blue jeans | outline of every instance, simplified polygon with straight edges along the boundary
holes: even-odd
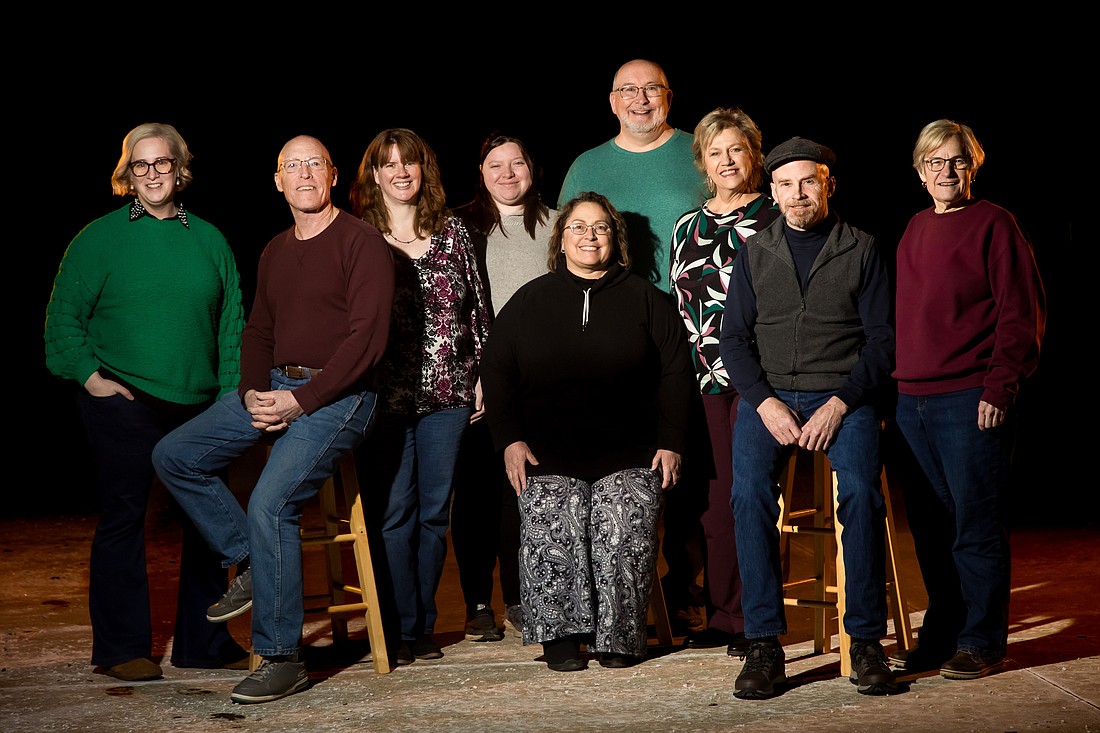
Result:
[[[251,425],[251,418],[235,391],[225,394],[213,406],[164,437],[153,451],[153,462],[159,477],[227,568],[249,558],[253,581],[252,635],[253,652],[262,656],[293,655],[300,647],[304,614],[300,522],[304,502],[316,495],[324,481],[333,474],[341,457],[360,443],[372,426],[376,397],[375,392],[361,392],[340,399],[292,422],[285,431],[276,434],[270,455],[248,499],[247,514],[220,474],[232,462],[267,436]],[[309,380],[289,378],[273,369],[271,389],[293,389]]]
[[[1007,643],[1010,588],[1010,544],[1006,520],[1013,431],[1008,424],[986,431],[978,430],[978,405],[982,388],[922,397],[898,395],[896,422],[927,479],[927,485],[913,481],[912,493],[906,495],[907,512],[929,600],[919,644],[949,653],[953,649],[1003,655]]]
[[[735,517],[737,553],[742,582],[742,605],[745,617],[745,636],[751,639],[784,635],[787,631],[783,599],[783,583],[778,529],[780,477],[795,446],[781,446],[766,428],[754,407],[744,400],[739,401],[733,441],[733,475],[732,506]],[[825,451],[837,476],[837,517],[843,525],[846,609],[843,625],[850,636],[860,639],[879,639],[886,634],[885,553],[885,501],[881,492],[880,417],[869,404],[846,414],[833,444]],[[834,393],[777,391],[777,396],[805,421]]]
[[[438,614],[435,599],[446,558],[451,496],[455,464],[472,409],[464,407],[417,415],[382,414],[372,435],[359,452],[360,478],[371,506],[368,521],[379,522],[387,571],[382,574],[382,583],[386,590],[382,616],[390,642],[395,643],[399,632],[401,640],[410,641],[433,634]],[[496,525],[484,531],[499,531]]]

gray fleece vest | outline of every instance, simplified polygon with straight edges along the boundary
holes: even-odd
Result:
[[[831,391],[841,388],[856,362],[865,337],[858,307],[858,301],[868,257],[874,241],[872,236],[839,222],[831,231],[812,268],[803,294],[782,225],[773,226],[756,236],[740,255],[748,257],[758,312],[755,333],[761,364],[773,389],[798,391]]]

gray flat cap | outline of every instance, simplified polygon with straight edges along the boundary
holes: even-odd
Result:
[[[820,164],[832,165],[836,159],[835,153],[829,148],[825,146],[808,139],[796,136],[776,146],[765,158],[764,167],[770,175],[777,168],[789,162],[800,160],[810,160]]]

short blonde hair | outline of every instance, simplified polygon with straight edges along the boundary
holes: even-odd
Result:
[[[157,138],[165,140],[175,161],[174,173],[178,180],[175,191],[180,192],[187,188],[193,177],[190,168],[192,156],[186,143],[174,126],[164,123],[144,123],[132,129],[123,140],[121,155],[112,175],[112,190],[115,195],[125,196],[132,192],[132,175],[129,169],[136,143],[146,139]]]

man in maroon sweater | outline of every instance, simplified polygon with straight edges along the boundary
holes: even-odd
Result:
[[[240,383],[236,392],[227,392],[212,407],[160,440],[152,457],[159,477],[227,567],[237,565],[236,577],[224,597],[207,611],[211,622],[226,621],[252,608],[252,650],[264,658],[259,668],[235,687],[230,697],[237,703],[264,703],[301,691],[309,685],[300,649],[304,611],[299,522],[303,505],[333,473],[341,458],[363,440],[373,424],[376,399],[375,372],[387,345],[395,272],[389,247],[376,228],[332,205],[331,190],[338,178],[328,150],[315,137],[298,136],[283,145],[274,181],[290,207],[295,225],[273,238],[260,256],[255,299],[242,335]],[[223,479],[228,464],[266,437],[273,438],[271,453],[250,495],[246,513]]]

